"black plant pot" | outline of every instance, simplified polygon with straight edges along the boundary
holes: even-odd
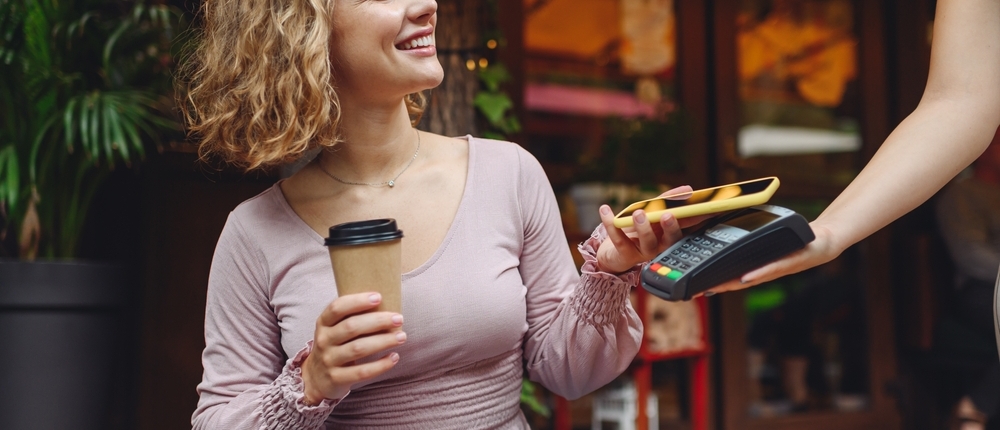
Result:
[[[0,261],[0,429],[111,429],[112,400],[120,387],[116,383],[116,367],[121,367],[126,333],[123,326],[126,279],[124,268],[114,265],[74,262],[34,262]]]

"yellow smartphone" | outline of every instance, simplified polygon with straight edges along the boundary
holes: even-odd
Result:
[[[705,189],[654,198],[633,203],[624,209],[615,216],[614,225],[619,228],[633,226],[632,214],[637,210],[644,210],[650,223],[659,222],[663,214],[671,213],[678,219],[733,210],[766,203],[780,185],[778,178],[772,176]]]

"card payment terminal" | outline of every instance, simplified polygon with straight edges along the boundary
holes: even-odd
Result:
[[[660,254],[641,271],[641,283],[644,289],[656,296],[669,301],[690,300],[692,296],[730,280],[737,278],[750,271],[806,246],[815,237],[805,218],[790,209],[772,205],[758,205],[718,217],[700,229],[682,239]]]

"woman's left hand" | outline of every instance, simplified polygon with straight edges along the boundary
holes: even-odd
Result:
[[[645,212],[639,209],[632,215],[634,226],[622,230],[613,225],[614,214],[608,205],[601,205],[600,215],[608,236],[597,250],[597,262],[601,271],[612,273],[619,273],[627,271],[637,264],[649,261],[674,243],[682,238],[681,228],[697,224],[710,216],[703,216],[684,219],[679,222],[672,214],[664,214],[658,223],[650,223]],[[691,186],[683,186],[669,190],[660,196],[674,195],[692,191]]]

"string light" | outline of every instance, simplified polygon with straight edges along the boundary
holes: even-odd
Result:
[[[486,44],[489,49],[495,49],[497,46],[497,42],[495,39],[491,39],[487,41],[487,44]]]
[[[473,71],[475,69],[476,65],[476,64],[475,60],[471,59],[470,59],[466,61],[466,66],[469,71]]]
[[[486,68],[488,65],[488,60],[485,58],[480,58],[479,63],[478,63],[480,68]]]

